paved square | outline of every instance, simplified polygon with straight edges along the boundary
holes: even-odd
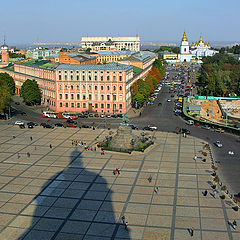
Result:
[[[127,154],[111,152],[106,152],[102,156],[99,149],[94,150],[96,143],[108,135],[109,131],[101,129],[72,129],[56,128],[52,130],[36,127],[32,129],[22,129],[1,123],[0,128],[0,239],[12,240],[19,239],[58,239],[131,239],[135,240],[146,239],[173,239],[177,240],[190,239],[210,240],[215,239],[240,239],[240,217],[238,212],[234,212],[229,204],[229,199],[223,200],[216,194],[215,199],[209,183],[211,179],[210,155],[205,156],[206,162],[202,161],[203,157],[202,152],[205,143],[201,140],[190,136],[186,138],[172,133],[154,132],[156,139],[154,145],[143,153],[137,153]],[[72,140],[81,140],[88,146],[93,147],[88,152],[82,147],[72,145]],[[121,222],[124,215],[129,225],[127,231]],[[229,224],[235,219],[238,224],[236,231]],[[120,175],[112,175],[115,168],[121,168]],[[194,233],[192,238],[188,230],[194,227]],[[206,197],[202,193],[205,189],[209,190]],[[198,157],[195,162],[194,155]]]

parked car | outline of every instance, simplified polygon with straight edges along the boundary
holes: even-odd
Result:
[[[16,105],[20,105],[20,102],[15,102]]]
[[[66,123],[67,121],[68,125],[69,123],[76,124],[77,124],[77,122],[71,119],[67,119]]]
[[[158,106],[161,106],[163,104],[160,102],[159,101]]]
[[[99,115],[97,112],[95,115],[94,113],[94,117],[97,117],[98,119]]]
[[[61,123],[56,123],[55,126],[58,127],[62,127],[65,126]]]
[[[111,117],[112,118],[117,118],[117,115],[116,114],[112,114]]]
[[[47,123],[42,123],[39,125],[44,127],[46,124]]]
[[[107,118],[111,118],[111,115],[109,114],[106,115]]]
[[[105,118],[105,115],[103,114],[100,115],[101,118]]]
[[[182,133],[189,134],[191,133],[189,129],[183,128],[182,129]]]
[[[188,120],[186,124],[191,125],[195,124],[194,123],[194,121],[192,120]]]
[[[221,148],[223,146],[221,142],[220,141],[216,141],[214,144],[219,148]]]
[[[77,126],[77,125],[73,123],[69,123],[68,122],[67,127],[71,127],[76,128]]]
[[[95,115],[92,114],[88,114],[88,117],[93,117]]]
[[[18,125],[22,125],[26,124],[22,121],[18,121],[20,120],[17,121],[13,124]]]
[[[92,128],[88,125],[86,125],[84,124],[80,127],[85,128]]]
[[[151,124],[143,128],[143,130],[151,130],[149,131],[157,130],[157,126],[153,124]]]
[[[29,125],[38,126],[38,124],[33,122],[29,122],[27,123],[28,127]]]
[[[53,126],[49,124],[45,124],[43,127],[43,128],[47,128],[51,129],[55,128]]]
[[[220,128],[216,129],[215,128],[215,132],[222,133],[226,132],[222,129]]]
[[[26,112],[20,112],[21,115],[27,115]]]
[[[202,126],[201,128],[208,130],[210,129],[210,126],[206,125]]]
[[[175,112],[175,116],[180,116],[182,114],[179,112]]]
[[[121,114],[117,114],[117,117],[122,118],[122,114],[120,113]]]
[[[34,128],[34,125],[30,124],[28,126],[29,130],[30,129]]]
[[[167,99],[167,102],[171,102],[171,99]]]
[[[129,124],[130,127],[134,130],[138,130],[138,126],[134,124]]]

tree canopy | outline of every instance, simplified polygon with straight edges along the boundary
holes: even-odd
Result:
[[[141,107],[150,95],[152,94],[160,80],[162,80],[163,76],[165,73],[165,71],[164,66],[163,66],[161,61],[157,59],[154,63],[152,68],[145,79],[144,80],[142,79],[137,80],[131,87],[131,91],[133,96],[133,106],[136,106]]]
[[[203,58],[203,62],[200,75],[197,81],[198,89],[199,94],[207,96],[209,95],[214,96],[240,96],[240,62],[227,54],[219,53],[212,57]]]
[[[179,53],[180,49],[179,47],[169,46],[160,46],[160,48],[154,51],[156,52],[160,52],[167,51],[175,53]]]
[[[14,94],[15,90],[15,84],[13,79],[9,74],[5,73],[0,73],[0,112],[1,112],[9,108],[10,106],[11,100],[11,96]]]
[[[24,102],[28,105],[40,104],[41,102],[41,90],[40,90],[38,85],[36,81],[35,80],[31,80],[27,79],[23,84],[21,88],[21,95],[23,98]]]

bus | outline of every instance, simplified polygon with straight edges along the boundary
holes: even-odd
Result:
[[[45,118],[59,118],[59,113],[57,112],[45,111],[42,113],[42,117]]]
[[[77,114],[75,113],[62,113],[62,118],[65,119],[77,119]]]

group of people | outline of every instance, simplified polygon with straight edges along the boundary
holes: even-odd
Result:
[[[73,145],[78,146],[83,146],[87,144],[82,142],[84,141],[72,140],[72,147]]]
[[[113,170],[113,175],[120,175],[120,169],[119,168],[115,168],[117,169]]]

